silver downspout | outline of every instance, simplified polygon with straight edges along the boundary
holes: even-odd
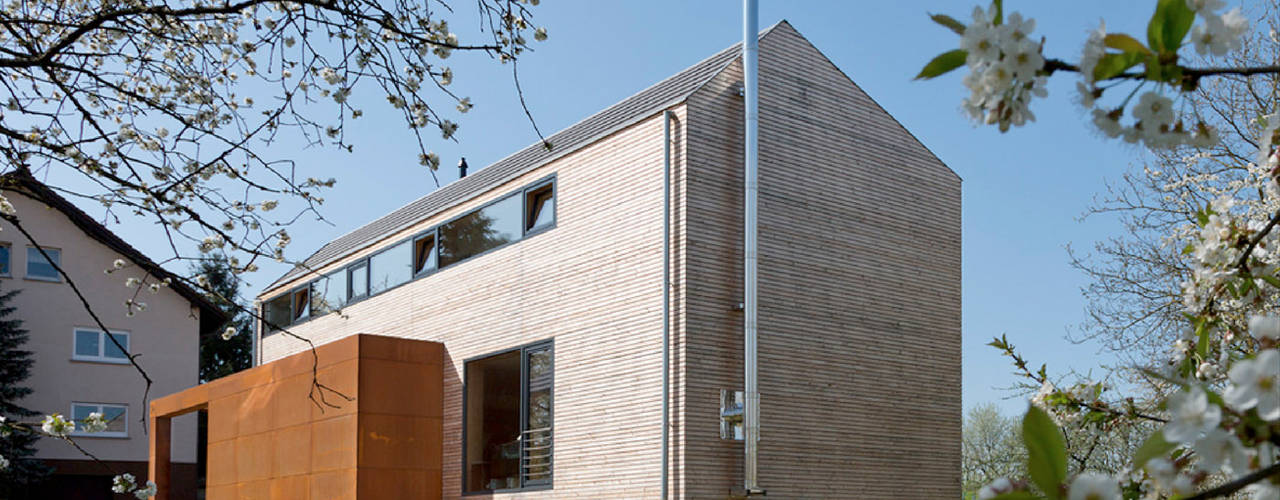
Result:
[[[747,496],[764,493],[758,482],[758,444],[760,427],[759,416],[759,395],[757,385],[757,191],[758,61],[758,37],[757,0],[744,0],[743,51],[745,113],[745,135],[744,168],[745,172],[744,257],[744,415],[744,489]]]
[[[671,120],[675,117],[671,111],[667,109],[664,113],[664,137],[663,141],[664,167],[663,190],[663,225],[662,250],[663,267],[662,290],[662,342],[662,385],[661,484],[661,500],[668,500],[669,461],[670,363],[670,229],[671,151]]]

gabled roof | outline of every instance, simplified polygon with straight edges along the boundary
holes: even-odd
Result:
[[[218,329],[229,320],[223,312],[200,293],[181,282],[178,278],[112,232],[100,223],[43,183],[33,177],[27,168],[18,168],[1,176],[3,180],[0,185],[3,189],[20,193],[27,197],[41,202],[61,212],[78,228],[87,235],[127,258],[148,273],[160,279],[172,278],[169,288],[188,300],[192,305],[200,308],[200,334],[204,335]]]
[[[520,175],[595,142],[604,137],[685,100],[740,56],[740,42],[547,138],[554,148],[548,150],[538,142],[410,203],[330,242],[265,288],[261,295],[265,295],[281,284],[350,254],[386,236],[418,223],[450,207],[479,195]],[[786,21],[782,21],[761,32],[761,38]]]

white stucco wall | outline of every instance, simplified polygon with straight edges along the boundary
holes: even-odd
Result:
[[[128,406],[128,438],[77,437],[77,442],[102,460],[147,461],[148,440],[142,419],[145,415],[144,381],[131,365],[72,361],[74,330],[78,327],[98,328],[66,282],[55,283],[25,279],[28,240],[7,222],[0,221],[0,241],[11,246],[10,275],[0,278],[0,293],[20,288],[22,292],[11,302],[30,337],[26,349],[34,352],[35,365],[26,384],[35,391],[20,404],[43,414],[57,412],[70,417],[72,402],[123,404]],[[199,310],[179,294],[166,288],[154,295],[144,290],[137,300],[147,303],[146,311],[127,318],[123,303],[136,292],[123,284],[128,276],[142,277],[144,273],[131,262],[127,268],[109,275],[103,272],[116,259],[128,259],[80,231],[62,212],[8,190],[4,193],[14,205],[23,224],[43,246],[61,249],[61,262],[108,329],[130,332],[130,352],[142,354],[138,361],[154,381],[149,397],[155,398],[197,385]],[[196,419],[194,414],[173,420],[173,461],[195,463],[196,453]],[[86,459],[68,443],[45,438],[38,446],[39,459]]]

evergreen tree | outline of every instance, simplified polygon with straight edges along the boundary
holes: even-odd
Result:
[[[206,382],[249,368],[252,363],[252,318],[239,309],[234,301],[238,300],[241,282],[239,277],[232,271],[232,267],[225,255],[214,254],[193,266],[192,271],[195,275],[203,275],[208,279],[209,287],[216,293],[210,300],[231,319],[228,324],[214,333],[202,337],[200,341],[200,359],[199,374],[201,382]],[[225,328],[233,328],[236,334],[224,340]]]
[[[34,361],[32,352],[21,349],[28,339],[28,333],[23,327],[23,321],[13,317],[15,309],[9,302],[20,292],[16,290],[0,294],[0,414],[10,422],[22,421],[27,423],[39,414],[20,405],[20,400],[32,393],[32,389],[24,385]],[[32,458],[37,435],[10,427],[0,428],[0,456],[9,462],[0,472],[0,498],[11,498],[19,495],[26,487],[43,481],[51,470],[37,459]]]

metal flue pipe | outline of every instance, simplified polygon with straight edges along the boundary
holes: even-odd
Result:
[[[744,488],[747,495],[763,493],[758,481],[759,407],[760,403],[757,385],[757,205],[758,183],[757,179],[758,73],[758,37],[757,0],[744,0],[743,55],[745,118],[744,182],[745,186],[744,229],[744,468]]]

